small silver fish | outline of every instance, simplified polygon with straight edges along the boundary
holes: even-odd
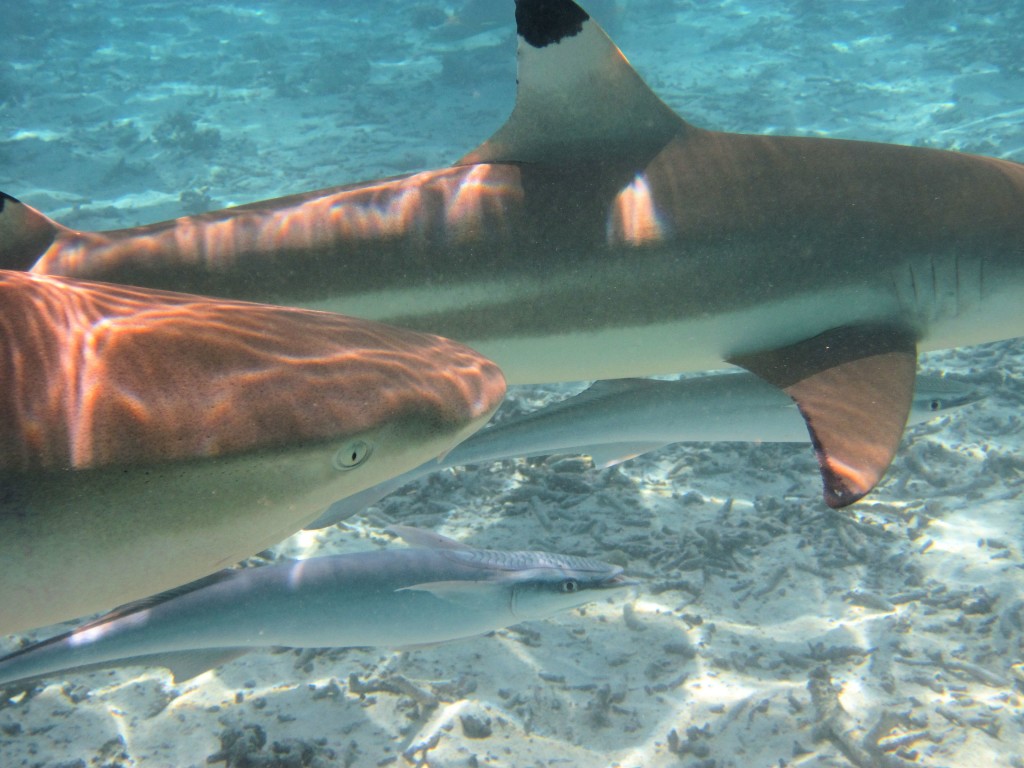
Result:
[[[391,529],[413,547],[321,557],[264,567],[226,571],[148,600],[130,604],[69,633],[36,643],[0,659],[0,684],[43,678],[77,669],[144,665],[167,666],[180,681],[257,647],[403,647],[443,642],[474,636],[526,620],[538,619],[590,602],[609,590],[629,585],[621,567],[588,558],[534,551],[480,550],[437,534],[399,525]]]

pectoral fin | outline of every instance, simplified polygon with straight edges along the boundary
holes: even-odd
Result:
[[[580,447],[580,453],[591,456],[595,467],[602,469],[611,467],[639,456],[665,447],[666,443],[662,442],[641,442],[637,443],[618,443],[602,444]]]
[[[210,670],[215,669],[236,659],[253,650],[245,647],[227,647],[176,651],[142,655],[119,660],[75,667],[62,671],[85,671],[116,668],[147,667],[160,667],[168,670],[175,684],[186,682]]]
[[[791,346],[771,351],[733,357],[729,361],[748,370],[785,391],[796,403],[806,423],[818,460],[824,484],[824,498],[829,507],[838,508],[854,503],[873,489],[889,466],[900,442],[912,401],[916,366],[916,345],[913,335],[906,331],[887,326],[837,328]]]
[[[305,530],[326,528],[341,522],[366,509],[413,480],[420,474],[426,474],[426,471],[414,470],[384,481],[364,490],[338,500],[333,503],[316,519],[305,526]]]
[[[488,604],[501,598],[506,588],[496,580],[455,580],[447,581],[427,582],[400,588],[395,591],[410,591],[427,592],[439,599],[470,608],[478,608],[481,603]]]
[[[202,649],[153,655],[149,657],[141,657],[148,663],[167,668],[170,672],[175,683],[182,683],[208,671],[219,667],[244,655],[253,649],[241,647],[239,648],[224,648]]]

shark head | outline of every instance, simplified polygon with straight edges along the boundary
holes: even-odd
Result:
[[[591,558],[539,551],[508,551],[471,548],[446,540],[442,544],[433,543],[429,546],[451,548],[445,555],[462,566],[468,566],[477,572],[478,579],[421,585],[412,588],[432,592],[435,596],[456,601],[468,608],[483,612],[499,612],[512,621],[543,619],[556,613],[592,602],[611,590],[622,588],[637,583],[624,576],[622,567]]]
[[[622,567],[590,558],[561,554],[531,551],[507,553],[520,559],[519,569],[509,572],[504,578],[511,591],[511,611],[520,621],[546,618],[558,612],[581,606],[598,599],[609,591],[632,585],[634,581],[624,576]]]
[[[412,546],[438,550],[462,572],[461,578],[406,586],[401,589],[428,592],[438,598],[456,603],[492,620],[499,615],[505,624],[495,623],[495,627],[518,621],[540,619],[596,600],[607,591],[633,585],[635,581],[626,577],[622,567],[586,557],[539,551],[514,551],[479,549],[437,533],[407,526],[393,525],[387,529]]]
[[[438,337],[328,313],[229,301],[16,272],[0,272],[0,469],[5,491],[0,501],[0,574],[9,588],[0,600],[3,633],[75,617],[184,583],[250,555],[298,530],[335,500],[381,482],[442,454],[485,423],[504,395],[504,378],[497,367],[465,346]]]
[[[208,459],[322,443],[330,449],[332,469],[384,478],[415,456],[435,457],[484,422],[503,398],[504,380],[496,366],[462,345],[438,337],[338,315],[14,272],[0,272],[0,335],[7,352],[4,375],[8,386],[2,407],[8,417],[0,437],[0,470],[88,469]]]

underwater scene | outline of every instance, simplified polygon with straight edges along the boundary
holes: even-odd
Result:
[[[1020,409],[1024,386],[1024,5],[983,0],[908,2],[608,0],[366,0],[217,3],[28,0],[3,10],[0,100],[0,768],[436,766],[700,766],[1024,766],[1024,473]]]

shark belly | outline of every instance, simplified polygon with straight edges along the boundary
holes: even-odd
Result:
[[[372,297],[338,297],[312,306],[356,314],[416,329],[424,329],[458,339],[498,363],[510,384],[523,384],[622,378],[725,368],[731,356],[780,347],[837,327],[898,319],[918,329],[924,314],[933,312],[933,307],[909,307],[890,285],[845,287],[799,294],[765,302],[747,301],[713,311],[688,312],[684,287],[679,288],[680,302],[630,315],[625,301],[614,293],[614,276],[608,275],[610,291],[595,291],[593,280],[580,285],[571,274],[553,280],[554,291],[538,283],[510,281],[500,289],[482,283],[436,291],[436,301],[424,292],[415,296],[406,291],[374,292]],[[936,318],[946,320],[955,338],[939,337],[936,342],[959,341],[962,317]],[[977,325],[984,326],[987,308],[978,308]],[[562,300],[569,293],[581,297],[571,304]],[[501,322],[475,322],[487,314]],[[402,315],[381,310],[387,307],[401,307]],[[560,318],[544,325],[542,317]],[[468,306],[459,297],[473,297]]]
[[[127,593],[139,599],[230,565],[288,536],[344,492],[336,483],[332,486],[293,459],[278,455],[255,459],[230,459],[203,465],[159,466],[146,471],[98,470],[54,473],[53,477],[34,475],[15,485],[0,516],[0,579],[6,587],[0,595],[0,617],[17,617],[14,625],[4,618],[0,631],[14,631],[111,608],[124,600]],[[311,481],[304,488],[287,477],[285,466]]]

